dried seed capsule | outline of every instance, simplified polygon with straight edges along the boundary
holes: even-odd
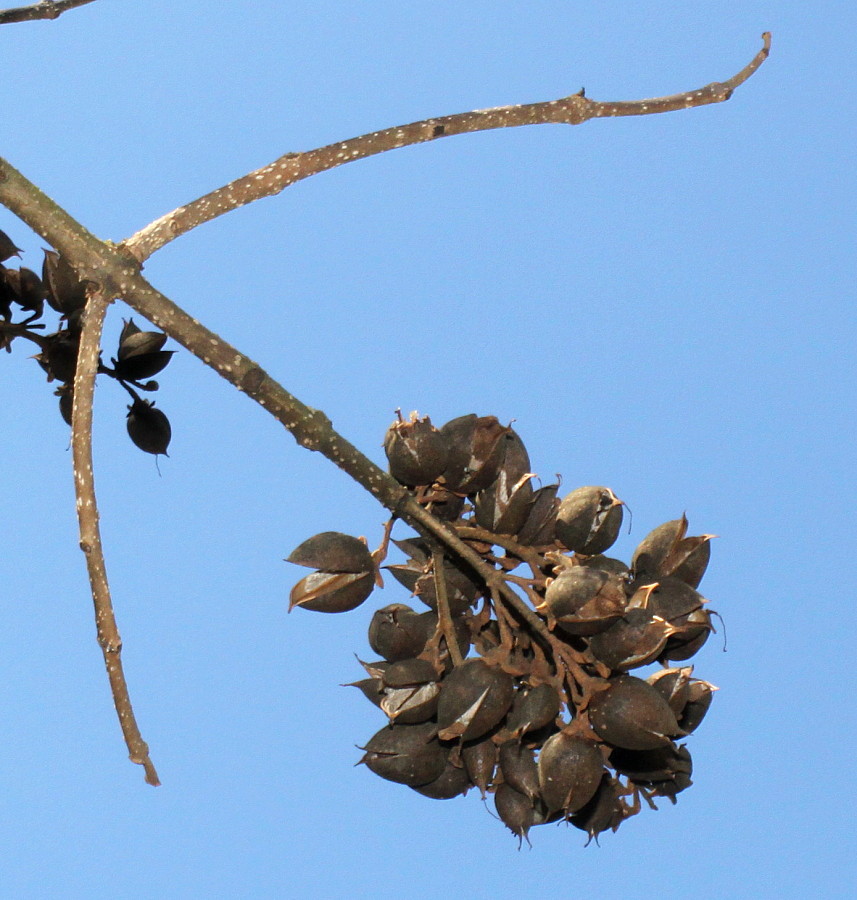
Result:
[[[375,612],[370,623],[368,631],[368,642],[374,651],[391,662],[416,656],[421,652],[432,632],[428,630],[429,624],[422,616],[406,605],[397,603],[389,605]]]
[[[680,580],[670,577],[664,577],[651,588],[645,587],[638,590],[629,602],[629,608],[642,607],[675,625],[683,625],[694,611],[701,609],[705,601],[701,594]]]
[[[417,792],[427,797],[440,800],[449,799],[465,794],[473,785],[467,773],[464,768],[455,766],[447,761],[446,767],[438,778],[427,784],[411,787]]]
[[[42,281],[46,289],[46,298],[49,305],[56,311],[68,316],[84,307],[86,303],[86,284],[81,281],[69,263],[55,251],[45,250],[45,257],[43,265]]]
[[[677,626],[675,634],[670,637],[660,658],[661,660],[682,661],[689,659],[702,647],[713,629],[710,614],[704,609],[697,609],[682,619],[681,624]]]
[[[647,677],[646,681],[656,689],[665,699],[681,724],[681,715],[689,699],[691,678],[693,666],[679,668],[664,668]],[[682,730],[686,730],[682,724]]]
[[[453,669],[442,683],[438,712],[439,737],[443,740],[471,740],[481,737],[497,725],[508,712],[514,691],[514,679],[500,668],[490,666],[481,659],[471,659]]]
[[[626,598],[622,579],[597,569],[581,566],[564,569],[547,587],[543,604],[536,609],[548,618],[549,627],[553,628],[555,624],[570,634],[589,636],[605,630],[620,618],[625,610]]]
[[[597,659],[615,671],[624,671],[645,665],[657,659],[665,647],[669,636],[673,633],[674,629],[668,622],[646,609],[635,608],[629,610],[606,630],[594,635],[590,639],[590,649]]]
[[[444,435],[433,426],[428,416],[420,419],[414,411],[408,421],[398,420],[388,428],[383,444],[388,461],[390,473],[400,483],[409,486],[428,485],[441,475],[446,467],[449,453],[448,443]]]
[[[597,790],[591,800],[577,812],[570,817],[571,823],[576,827],[586,832],[589,837],[587,844],[594,838],[596,842],[599,834],[608,830],[616,830],[624,819],[626,814],[620,795],[620,786],[615,778],[605,772]]]
[[[358,763],[365,763],[372,772],[387,780],[408,785],[412,787],[427,784],[440,777],[446,767],[447,751],[436,740],[437,726],[431,723],[412,725],[393,724],[378,731],[363,748],[366,752]]]
[[[296,564],[335,573],[374,573],[374,561],[365,543],[357,538],[343,533],[330,531],[317,534],[300,544],[285,561]]]
[[[386,667],[381,677],[385,687],[394,688],[399,688],[430,683],[438,680],[438,673],[430,661],[425,659],[412,658],[394,662]]]
[[[608,487],[588,486],[576,489],[565,497],[559,507],[556,524],[556,538],[569,550],[586,555],[601,554],[613,544],[618,536],[622,521],[622,503]]]
[[[535,822],[535,812],[530,799],[507,784],[500,784],[497,789],[494,796],[495,809],[502,822],[519,838],[519,843],[525,838],[529,844],[528,832]]]
[[[146,355],[160,351],[166,342],[168,335],[158,332],[145,332],[138,328],[131,318],[124,325],[120,335],[117,356],[121,362],[137,356]]]
[[[69,384],[65,384],[56,389],[55,395],[59,397],[59,407],[62,418],[69,427],[72,423],[73,391],[73,386]]]
[[[624,582],[628,579],[630,571],[628,565],[618,559],[599,554],[593,556],[583,557],[579,558],[580,565],[586,567],[595,569],[613,575],[619,576]]]
[[[34,357],[47,374],[49,382],[55,380],[67,383],[72,382],[74,378],[79,348],[79,336],[72,334],[65,329],[45,336],[43,351]]]
[[[686,538],[687,520],[684,515],[679,519],[665,523],[648,534],[637,548],[632,559],[632,569],[637,580],[658,580],[669,576],[696,588],[702,579],[710,558],[710,540],[715,536],[710,534]]]
[[[589,705],[589,719],[593,729],[601,739],[613,746],[634,750],[648,750],[669,744],[673,738],[684,734],[667,702],[655,688],[635,676],[624,675],[612,680],[607,689],[594,694]]]
[[[296,606],[312,611],[331,613],[338,613],[350,611],[362,604],[371,594],[374,587],[374,579],[371,573],[344,573],[314,572],[299,581],[292,589],[290,596],[289,612]]]
[[[692,760],[689,752],[684,745],[678,747],[671,745],[644,751],[634,751],[617,748],[610,753],[610,763],[618,773],[626,775],[633,783],[656,789],[656,793],[668,797],[674,803],[676,794],[691,786]]]
[[[443,475],[447,489],[460,494],[473,494],[490,485],[495,479],[504,458],[506,443],[502,438],[512,430],[500,424],[495,416],[477,417],[474,413],[451,420],[440,429],[449,447],[449,456]]]
[[[530,471],[530,460],[523,442],[516,432],[510,429],[504,437],[505,447],[503,462],[492,484],[478,492],[475,499],[475,517],[478,524],[496,534],[517,534],[528,518],[533,497],[531,481],[534,476]]]
[[[700,680],[692,680],[689,686],[687,702],[678,717],[681,728],[688,734],[693,732],[701,723],[711,704],[713,698],[713,694],[718,688],[708,682]]]
[[[166,415],[149,401],[137,398],[128,408],[127,423],[128,433],[135,445],[145,452],[157,455],[167,455],[167,451],[171,438],[171,426]]]
[[[20,248],[16,247],[12,241],[5,232],[0,231],[0,262],[4,262],[13,256],[19,256],[21,252]]]
[[[487,791],[493,780],[498,761],[498,751],[497,746],[491,739],[486,739],[462,745],[461,750],[461,759],[470,779],[474,785],[478,787],[484,800]]]
[[[547,739],[540,753],[538,764],[540,792],[546,806],[551,811],[561,810],[566,817],[585,806],[592,798],[600,783],[604,769],[602,756],[596,743],[564,730]]]
[[[7,297],[24,309],[35,313],[26,321],[32,321],[42,316],[45,296],[45,289],[39,277],[30,269],[22,267],[18,270],[7,269],[3,273],[8,290]]]
[[[499,766],[505,782],[529,798],[532,803],[540,798],[539,787],[539,773],[533,750],[524,746],[517,741],[513,740],[501,744],[499,750]]]
[[[554,722],[559,713],[561,704],[559,694],[553,686],[544,683],[532,688],[525,688],[516,692],[511,707],[501,733],[503,739],[519,738],[526,733],[537,730]]]
[[[394,688],[385,688],[380,707],[391,720],[403,724],[415,724],[427,721],[435,716],[437,710],[440,687],[436,681],[426,683]]]
[[[559,484],[542,487],[534,492],[532,501],[527,517],[517,536],[519,542],[528,546],[540,546],[554,544],[556,519],[560,503],[557,495]]]

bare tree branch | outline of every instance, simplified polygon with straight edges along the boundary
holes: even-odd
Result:
[[[124,245],[141,263],[161,247],[199,225],[261,198],[275,195],[296,182],[335,167],[390,150],[454,135],[493,129],[550,123],[577,125],[594,118],[655,114],[727,101],[734,89],[748,79],[763,63],[770,51],[771,35],[766,31],[762,36],[763,47],[745,68],[725,82],[715,82],[697,90],[663,97],[635,101],[601,102],[587,99],[582,92],[558,100],[488,109],[428,119],[371,133],[305,152],[285,154],[275,161],[162,216],[126,240]]]
[[[94,0],[52,0],[41,0],[41,2],[25,7],[12,8],[0,11],[0,25],[29,21],[57,19],[63,12],[94,2]]]
[[[320,452],[360,484],[395,515],[452,556],[466,563],[481,576],[497,604],[500,598],[548,647],[556,644],[544,622],[506,582],[501,572],[489,565],[446,524],[427,512],[414,496],[335,431],[324,413],[302,404],[256,364],[153,288],[141,275],[139,259],[145,258],[172,238],[209,219],[266,194],[252,182],[267,179],[267,193],[276,193],[291,182],[356,158],[454,133],[543,122],[577,123],[591,117],[647,114],[723,101],[762,64],[770,48],[770,35],[765,33],[763,48],[746,68],[729,80],[686,94],[629,103],[599,104],[578,95],[545,104],[488,110],[417,123],[287,158],[236,182],[154,223],[126,244],[118,246],[100,241],[4,160],[0,159],[0,201],[63,255],[83,278],[97,286],[88,303],[75,387],[73,442],[81,524],[81,544],[87,556],[99,635],[120,719],[132,759],[145,766],[149,783],[158,781],[133,717],[119,657],[121,645],[113,616],[98,535],[90,450],[91,406],[102,320],[109,301],[118,296],[278,419],[304,448]],[[553,648],[578,685],[589,679],[570,649]],[[314,156],[313,168],[302,169],[301,160]],[[288,181],[283,172],[296,165]]]
[[[155,786],[160,784],[156,770],[149,757],[148,747],[141,735],[134,715],[121,661],[122,643],[114,614],[101,541],[92,462],[92,414],[94,391],[100,351],[102,326],[111,299],[100,291],[90,295],[85,311],[74,384],[72,416],[72,445],[75,487],[80,534],[80,547],[85,555],[95,612],[97,639],[102,651],[115,706],[131,761],[144,766],[146,782]]]

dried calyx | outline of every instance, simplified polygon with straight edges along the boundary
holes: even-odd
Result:
[[[596,839],[662,796],[671,801],[691,784],[691,756],[683,741],[703,721],[716,687],[693,676],[693,666],[672,666],[695,655],[712,630],[710,615],[698,587],[710,557],[710,535],[688,537],[685,516],[655,528],[638,546],[629,564],[605,555],[618,536],[624,503],[606,486],[582,487],[558,498],[558,485],[538,486],[521,436],[493,416],[462,415],[438,429],[415,413],[392,423],[383,442],[392,473],[430,513],[443,520],[484,562],[481,572],[419,535],[391,540],[388,529],[381,547],[372,554],[363,540],[330,531],[314,536],[295,550],[288,561],[317,569],[294,587],[290,605],[328,613],[350,610],[370,596],[391,545],[404,560],[383,566],[425,611],[397,601],[373,613],[367,639],[378,661],[363,663],[367,677],[352,683],[387,716],[388,724],[367,742],[362,762],[374,773],[435,799],[450,799],[475,787],[483,797],[492,793],[498,816],[522,842],[536,825],[565,820]],[[660,668],[639,674],[649,664]]]

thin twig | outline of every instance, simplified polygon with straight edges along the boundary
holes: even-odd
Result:
[[[42,1],[26,7],[12,8],[0,11],[0,25],[30,21],[55,19],[68,10],[94,2],[94,0],[49,0],[40,0]]]
[[[141,262],[164,245],[201,224],[261,198],[275,195],[296,182],[338,166],[387,151],[454,135],[501,128],[551,123],[577,125],[594,118],[655,114],[727,101],[733,91],[756,71],[769,54],[771,35],[766,31],[762,36],[763,47],[745,68],[725,82],[715,82],[697,90],[668,96],[635,101],[601,102],[586,98],[582,92],[561,99],[529,104],[506,106],[428,119],[371,133],[308,151],[287,153],[271,163],[170,212],[151,223],[124,242],[124,246]]]
[[[438,622],[446,641],[448,651],[454,667],[462,665],[463,661],[449,605],[447,586],[444,571],[444,555],[440,547],[435,547],[432,552],[432,560],[437,603]]]
[[[109,295],[97,291],[89,296],[84,316],[74,387],[72,414],[72,446],[81,549],[85,555],[94,607],[98,642],[102,651],[115,706],[131,761],[144,766],[147,784],[159,785],[160,781],[136,722],[121,661],[122,643],[114,614],[101,541],[92,462],[92,409],[103,322],[111,300]]]

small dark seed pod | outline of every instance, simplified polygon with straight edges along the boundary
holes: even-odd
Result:
[[[328,613],[338,613],[351,611],[363,603],[371,594],[374,587],[374,580],[371,573],[344,573],[314,572],[299,581],[293,588],[290,594],[289,612],[296,606],[312,611]]]
[[[429,623],[422,616],[406,605],[397,603],[386,606],[374,613],[368,629],[368,642],[374,651],[391,662],[416,656],[421,652],[431,634],[428,630]]]
[[[595,794],[589,802],[570,817],[571,823],[576,827],[586,832],[589,837],[587,844],[594,838],[597,842],[598,835],[604,831],[617,829],[625,817],[625,811],[619,793],[620,787],[616,779],[605,772]]]
[[[18,256],[21,252],[20,248],[16,247],[12,240],[8,236],[5,232],[0,231],[0,262],[4,262],[14,256]]]
[[[598,486],[589,486],[576,489],[565,497],[559,507],[556,523],[556,538],[568,549],[584,555],[601,554],[613,544],[618,536],[623,516],[622,503],[609,488]]]
[[[517,691],[502,730],[502,737],[506,739],[518,738],[529,732],[537,730],[554,722],[559,713],[561,704],[559,695],[555,688],[548,684],[544,683],[532,688],[527,688]]]
[[[566,815],[576,812],[589,802],[600,784],[604,770],[602,756],[596,743],[564,730],[547,739],[540,753],[538,764],[540,792],[546,806],[551,811],[560,810]]]
[[[497,667],[490,666],[481,659],[467,660],[448,674],[442,683],[438,712],[439,737],[443,740],[473,740],[485,734],[497,725],[508,712],[514,691],[513,677]]]
[[[295,564],[335,573],[374,573],[374,562],[370,552],[364,542],[350,535],[332,531],[317,534],[300,544],[289,556],[286,561]]]
[[[556,518],[560,503],[556,495],[560,484],[543,486],[534,492],[527,518],[518,533],[517,537],[519,542],[528,546],[539,546],[553,544],[555,535]]]
[[[711,704],[713,697],[713,692],[718,689],[708,682],[700,680],[692,680],[688,692],[688,699],[686,704],[678,717],[681,728],[688,734],[693,732],[703,720]]]
[[[684,735],[668,703],[658,691],[644,681],[633,676],[624,675],[613,680],[607,689],[594,694],[589,705],[589,719],[593,729],[601,739],[613,746],[633,750],[648,750],[669,744],[672,738]]]
[[[408,785],[412,787],[427,784],[440,777],[446,767],[447,751],[436,740],[437,726],[431,723],[412,725],[389,725],[377,732],[362,749],[366,751],[359,763],[365,763],[372,772],[387,780]]]
[[[673,629],[670,624],[647,609],[635,608],[629,610],[605,630],[590,637],[590,649],[597,659],[615,671],[624,671],[651,663],[661,654]]]
[[[440,429],[449,446],[449,456],[443,475],[447,489],[460,494],[473,494],[490,485],[495,479],[502,464],[506,448],[504,436],[512,430],[500,424],[495,416],[477,417],[474,413],[451,420]]]
[[[530,799],[507,784],[500,784],[497,789],[494,796],[495,808],[499,817],[512,833],[519,838],[519,842],[526,839],[529,844],[528,832],[535,822],[535,813],[533,805]]]
[[[447,464],[449,449],[447,439],[431,422],[428,416],[420,419],[414,411],[408,421],[398,420],[388,428],[383,444],[388,461],[390,473],[400,483],[409,486],[428,485],[441,475]]]
[[[42,281],[46,289],[46,299],[50,306],[56,311],[68,316],[84,307],[86,303],[86,284],[81,281],[70,264],[59,254],[51,250],[45,250],[45,257],[43,265]]]
[[[484,739],[461,746],[461,759],[472,783],[479,788],[484,800],[487,790],[494,780],[494,775],[498,760],[498,747],[491,739]]]
[[[421,794],[432,799],[444,800],[465,794],[473,785],[467,773],[464,768],[455,766],[448,762],[438,778],[424,785],[415,786],[411,788]]]
[[[167,455],[167,451],[171,438],[171,428],[168,418],[161,410],[157,409],[147,400],[137,399],[128,407],[127,426],[128,433],[135,445],[145,452],[157,455]]]
[[[646,681],[656,689],[665,699],[681,724],[681,715],[687,704],[690,696],[690,686],[693,667],[689,666],[681,668],[664,668],[647,677]]]
[[[530,799],[533,804],[540,798],[539,787],[539,773],[533,750],[526,747],[515,740],[511,740],[500,745],[499,752],[499,766],[505,782]]]
[[[558,577],[549,584],[545,593],[545,602],[536,609],[548,617],[549,628],[556,624],[570,634],[589,636],[605,630],[620,618],[625,610],[626,600],[623,581],[619,576],[611,575],[598,569],[581,566],[561,570]]]

